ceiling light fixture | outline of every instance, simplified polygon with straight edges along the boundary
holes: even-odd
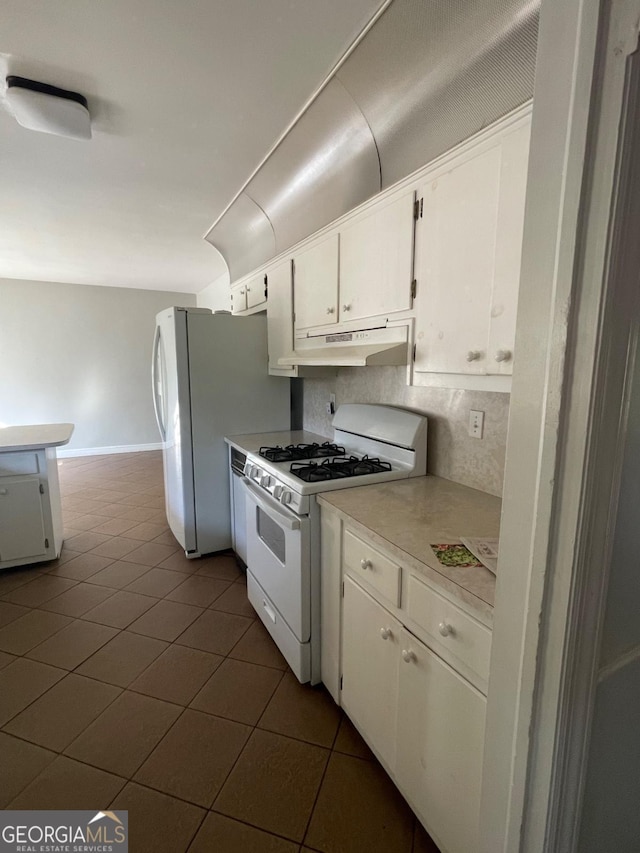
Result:
[[[48,84],[13,75],[6,77],[7,87],[6,98],[18,123],[23,127],[41,132],[79,139],[91,139],[91,120],[86,99],[83,95]]]

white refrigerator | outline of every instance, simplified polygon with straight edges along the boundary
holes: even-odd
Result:
[[[289,429],[291,419],[290,382],[287,378],[268,376],[267,332],[265,315],[237,317],[227,313],[212,313],[209,309],[171,307],[157,314],[152,361],[153,400],[162,443],[166,510],[169,526],[188,556],[193,557],[229,548],[231,544],[228,449],[223,440],[226,435]]]

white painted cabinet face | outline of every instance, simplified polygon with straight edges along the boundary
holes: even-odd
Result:
[[[496,246],[494,278],[491,305],[489,340],[487,350],[487,374],[512,374],[524,219],[530,133],[530,124],[528,123],[504,137],[502,144],[502,157],[500,181],[500,200],[496,233]]]
[[[399,786],[411,793],[415,806],[436,838],[449,853],[467,853],[478,849],[478,832],[486,701],[484,697],[404,628],[401,635],[396,772]]]
[[[339,239],[337,233],[294,256],[294,268],[295,329],[305,329],[313,327],[335,325],[338,320],[338,273]]]
[[[413,229],[414,192],[407,193],[382,207],[377,207],[365,217],[340,230],[340,253],[339,316],[342,322],[411,309],[411,289],[413,262]]]
[[[45,539],[46,535],[39,476],[8,477],[0,477],[0,563],[37,557],[46,554]]]
[[[530,124],[529,120],[500,134],[476,151],[470,151],[448,171],[444,171],[419,188],[418,196],[421,201],[421,214],[416,226],[415,276],[417,283],[416,310],[416,347],[415,370],[421,372],[472,374],[510,374],[512,370],[526,186]]]
[[[267,277],[264,273],[260,273],[247,280],[244,286],[246,291],[246,308],[252,308],[267,302]]]
[[[268,272],[268,291],[267,316],[269,373],[275,375],[284,375],[295,376],[297,371],[296,367],[283,367],[278,364],[278,360],[282,357],[290,355],[293,350],[293,292],[291,260],[287,260]]]
[[[248,306],[247,301],[246,284],[240,284],[232,287],[231,290],[231,301],[232,313],[236,314],[246,310]]]
[[[349,716],[365,734],[391,771],[395,766],[398,675],[400,656],[400,623],[386,610],[349,578],[344,578],[342,666],[342,704]]]
[[[498,211],[498,198],[500,167],[500,147],[496,146],[483,154],[463,163],[420,188],[418,195],[422,200],[422,215],[416,230],[417,255],[416,262],[417,296],[419,311],[416,332],[416,370],[451,373],[486,373],[487,345],[489,330],[489,308],[493,283],[495,239]]]

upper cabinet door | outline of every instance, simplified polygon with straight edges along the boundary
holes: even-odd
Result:
[[[489,308],[493,286],[501,162],[501,145],[497,144],[434,179],[419,189],[418,196],[422,198],[422,216],[416,227],[416,256],[417,308],[415,370],[420,371],[451,373],[486,373],[489,326]]]
[[[246,284],[239,284],[231,287],[231,305],[233,314],[239,313],[248,309],[247,301]]]
[[[530,131],[530,122],[523,125],[505,136],[502,142],[502,157],[500,181],[500,194],[496,241],[495,267],[487,357],[487,374],[511,374],[512,370],[523,234]]]
[[[335,324],[338,320],[338,268],[339,236],[335,234],[296,255],[294,259],[294,294],[295,326],[296,330]]]
[[[295,376],[298,368],[280,366],[278,362],[279,358],[291,355],[293,348],[293,305],[292,272],[291,260],[287,259],[276,267],[270,270],[268,274],[268,289],[267,318],[269,373],[273,375]]]
[[[247,280],[245,285],[247,308],[252,308],[267,302],[267,282],[265,273],[260,273]]]
[[[411,309],[411,289],[413,262],[414,206],[414,192],[408,193],[381,207],[377,207],[366,216],[340,231],[340,297],[339,314],[341,322]]]

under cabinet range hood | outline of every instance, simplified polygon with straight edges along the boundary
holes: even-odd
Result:
[[[502,117],[532,97],[540,0],[392,0],[322,85],[319,92],[225,210],[205,237],[226,259],[232,281],[237,280]]]
[[[329,333],[325,335],[297,339],[295,343],[296,350],[288,356],[278,359],[278,365],[282,367],[314,365],[334,367],[349,367],[378,365],[389,366],[407,364],[409,359],[409,324],[397,325],[356,331]]]

